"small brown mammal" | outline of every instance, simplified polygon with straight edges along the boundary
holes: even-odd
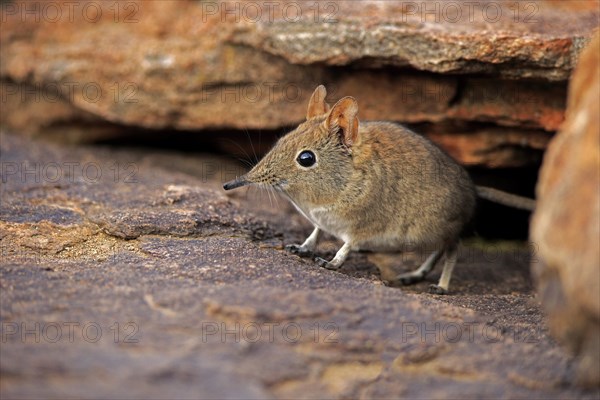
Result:
[[[248,173],[224,185],[224,189],[228,190],[249,184],[273,187],[289,199],[294,206],[316,227],[302,245],[286,245],[287,249],[302,256],[312,256],[321,230],[327,232],[344,241],[343,245],[330,262],[316,256],[315,261],[321,266],[331,269],[338,269],[351,251],[398,252],[410,248],[431,253],[425,262],[415,271],[397,275],[391,283],[408,284],[422,280],[443,256],[444,266],[439,283],[430,287],[434,293],[446,293],[456,261],[459,236],[474,214],[478,190],[482,197],[505,203],[512,199],[518,207],[520,198],[503,192],[495,193],[493,189],[475,187],[467,172],[450,157],[428,140],[395,123],[385,122],[358,122],[358,102],[352,97],[343,97],[331,109],[325,101],[326,89],[321,85],[314,91],[308,105],[307,120],[277,142],[271,151]],[[507,194],[508,200],[495,198]]]

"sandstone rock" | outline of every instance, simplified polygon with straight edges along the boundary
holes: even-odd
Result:
[[[365,64],[404,66],[440,73],[488,73],[519,78],[533,77],[554,80],[567,80],[575,56],[574,47],[578,47],[597,23],[598,11],[594,4],[578,2],[565,7],[557,7],[549,2],[539,2],[522,5],[503,3],[455,2],[448,4],[433,2],[373,1],[360,8],[354,7],[348,2],[319,4],[322,9],[316,10],[314,4],[304,3],[297,24],[290,24],[290,16],[250,25],[250,29],[234,35],[235,41],[252,45],[283,57],[296,64],[324,63],[331,65],[344,65],[369,59]],[[582,25],[574,26],[569,23],[580,12]]]
[[[600,247],[600,119],[598,110],[600,106],[600,34],[596,33],[592,41],[583,53],[571,80],[568,99],[567,118],[559,134],[552,140],[545,156],[537,189],[538,205],[532,221],[531,238],[539,246],[538,261],[532,264],[541,298],[548,312],[553,333],[569,346],[581,359],[579,366],[579,380],[584,384],[600,386]]]
[[[361,118],[394,120],[407,123],[470,124],[465,131],[480,131],[481,123],[520,138],[521,147],[509,145],[499,158],[483,160],[484,165],[510,166],[523,165],[523,150],[537,155],[537,148],[528,148],[530,131],[553,133],[563,119],[566,80],[578,53],[599,18],[593,2],[555,2],[507,3],[451,2],[370,2],[359,8],[348,2],[238,2],[133,2],[109,4],[87,1],[71,4],[18,1],[3,4],[0,43],[0,73],[3,109],[0,122],[14,131],[48,135],[70,141],[89,141],[126,134],[133,128],[192,130],[215,128],[251,129],[264,130],[293,126],[302,120],[307,100],[318,83],[328,85],[331,102],[345,95],[355,95],[361,103]],[[478,162],[478,155],[467,150],[498,140],[475,137],[459,153],[463,162]],[[450,135],[442,143],[455,147],[469,136],[453,143]]]
[[[418,131],[425,131],[430,139],[446,150],[451,156],[466,165],[472,165],[485,166],[490,168],[507,167],[518,167],[538,163],[541,159],[542,153],[552,136],[547,132],[536,130],[532,130],[501,128],[482,128],[473,130],[466,127],[461,128],[455,126],[449,127],[443,123]]]

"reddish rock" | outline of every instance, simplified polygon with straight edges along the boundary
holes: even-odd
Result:
[[[468,132],[457,130],[450,130],[444,131],[444,126],[436,127],[426,134],[430,139],[446,150],[451,156],[466,165],[474,166],[478,165],[491,168],[508,167],[522,167],[540,161],[542,153],[550,140],[551,136],[548,132],[537,130],[530,131],[506,128],[492,128],[473,130]],[[537,158],[533,150],[538,150]]]
[[[421,123],[473,124],[467,131],[477,130],[480,122],[501,128],[508,127],[527,144],[530,130],[556,131],[563,118],[566,81],[578,53],[598,21],[598,12],[590,2],[571,2],[567,5],[551,2],[512,3],[432,2],[370,2],[359,8],[349,2],[237,2],[105,2],[84,1],[75,3],[20,1],[3,4],[0,31],[0,73],[3,111],[0,115],[0,122],[14,131],[67,137],[69,141],[94,140],[130,132],[130,128],[193,130],[210,129],[279,129],[297,124],[303,118],[306,101],[318,83],[328,85],[331,102],[347,94],[359,98],[362,118]],[[516,153],[485,163],[503,166],[521,164],[524,156]],[[466,150],[497,139],[482,141],[476,138],[460,154],[464,163],[479,158]],[[62,14],[58,18],[52,7],[58,7]]]
[[[581,358],[579,366],[579,379],[583,384],[600,386],[600,154],[600,36],[597,32],[592,41],[583,53],[571,80],[568,99],[567,118],[560,132],[551,142],[545,156],[537,189],[538,205],[532,221],[531,237],[540,250],[532,266],[541,299],[548,311],[553,333],[569,346]]]
[[[551,2],[540,1],[528,3],[464,2],[422,2],[386,1],[372,2],[366,7],[356,7],[350,2],[321,2],[317,11],[314,3],[304,3],[300,18],[295,24],[289,24],[291,17],[284,15],[271,21],[262,20],[235,35],[233,40],[251,45],[284,58],[295,64],[312,64],[345,65],[357,62],[368,65],[374,61],[379,65],[408,66],[421,70],[443,73],[489,73],[516,78],[541,78],[547,80],[563,80],[567,79],[576,57],[578,46],[598,24],[598,2],[571,1],[569,5],[558,6]]]

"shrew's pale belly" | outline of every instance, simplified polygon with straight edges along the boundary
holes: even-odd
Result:
[[[436,238],[424,238],[416,232],[409,230],[403,233],[396,230],[388,229],[367,234],[363,232],[359,234],[353,231],[349,223],[345,223],[343,218],[339,217],[327,207],[302,207],[290,199],[290,200],[297,210],[317,227],[345,242],[353,244],[353,250],[362,250],[378,252],[428,251],[432,248],[436,248],[439,244]]]
[[[302,207],[290,198],[289,199],[294,206],[300,213],[317,227],[322,230],[333,235],[338,238],[346,242],[350,241],[350,236],[348,233],[349,230],[347,224],[343,223],[341,218],[336,217],[327,207]]]
[[[326,208],[314,208],[309,211],[304,210],[296,204],[292,202],[297,209],[302,214],[316,226],[322,230],[333,235],[343,241],[352,243],[355,250],[365,250],[381,252],[388,252],[405,251],[411,249],[411,241],[397,232],[388,231],[384,232],[377,232],[367,237],[358,238],[353,235],[348,224],[342,222],[341,218],[335,216],[331,211]]]

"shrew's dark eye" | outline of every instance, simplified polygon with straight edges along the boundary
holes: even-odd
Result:
[[[305,150],[307,151],[302,151],[298,156],[296,160],[301,166],[305,167],[309,167],[315,164],[316,162],[316,158],[315,154],[311,151]]]

